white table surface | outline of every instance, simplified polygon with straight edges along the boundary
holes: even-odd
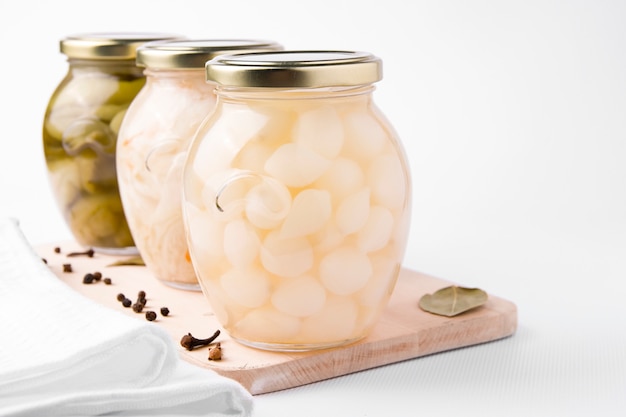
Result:
[[[200,1],[111,0],[101,3],[60,0],[53,2],[0,0],[0,116],[0,215],[16,217],[33,245],[72,238],[57,210],[48,186],[41,144],[41,122],[48,98],[66,70],[64,58],[58,51],[58,39],[75,32],[136,30],[177,32],[198,38],[252,37],[277,40],[290,49],[346,49],[371,51],[383,59],[385,77],[379,84],[374,98],[402,137],[412,169],[414,201],[411,232],[404,266],[432,275],[481,288],[518,304],[520,325],[516,335],[500,341],[429,356],[255,398],[257,417],[304,416],[474,416],[547,416],[626,415],[626,24],[626,1],[514,1],[329,1],[302,3],[284,0],[216,2]]]

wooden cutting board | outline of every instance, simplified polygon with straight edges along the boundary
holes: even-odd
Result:
[[[183,359],[198,366],[211,369],[224,376],[238,381],[253,395],[286,389],[388,364],[448,350],[496,340],[514,334],[517,327],[517,310],[514,303],[490,294],[485,305],[452,318],[434,315],[423,311],[418,307],[419,297],[454,283],[407,269],[402,269],[394,292],[387,308],[374,330],[367,338],[348,346],[311,352],[283,353],[264,351],[244,346],[231,339],[221,327],[202,293],[173,289],[157,281],[144,266],[109,266],[128,257],[97,254],[91,258],[85,256],[67,257],[68,252],[83,250],[73,241],[35,247],[38,254],[45,259],[56,276],[78,292],[96,302],[144,321],[146,316],[123,307],[116,297],[121,292],[134,301],[140,289],[146,292],[147,303],[144,311],[154,309],[158,317],[153,323],[161,326],[169,332],[176,343]],[[222,332],[216,341],[222,342],[222,361],[209,361],[207,347],[188,351],[180,346],[179,341],[187,332],[202,339],[212,335],[219,328]],[[97,271],[112,279],[112,285],[105,285],[102,281],[88,285],[82,283],[84,274]],[[168,307],[170,314],[165,317],[160,314],[160,307]],[[71,264],[73,272],[63,272],[63,264]],[[54,251],[55,246],[61,248],[60,254]]]

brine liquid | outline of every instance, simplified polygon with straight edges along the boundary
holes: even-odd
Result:
[[[60,210],[75,239],[79,244],[112,254],[137,254],[124,212],[118,188],[116,168],[116,144],[119,127],[131,102],[144,85],[145,79],[141,71],[135,65],[112,62],[95,64],[85,62],[73,63],[66,77],[58,87],[49,101],[44,119],[43,134],[43,146],[51,187]]]
[[[403,256],[409,227],[410,184],[405,156],[392,130],[373,105],[369,93],[332,99],[256,100],[244,103],[225,99],[194,142],[184,176],[185,218],[192,258],[201,284],[220,322],[233,338],[256,347],[279,350],[302,350],[341,345],[363,338],[376,322],[394,287]]]
[[[136,245],[147,267],[155,277],[166,283],[179,288],[200,290],[188,251],[182,216],[182,170],[188,147],[195,132],[203,119],[215,106],[214,87],[204,81],[204,71],[200,70],[172,71],[148,78],[146,86],[139,94],[130,107],[120,129],[117,152],[119,186],[126,217]]]

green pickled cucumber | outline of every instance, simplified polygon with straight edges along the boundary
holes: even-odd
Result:
[[[127,80],[118,80],[118,87],[106,100],[106,104],[121,105],[128,105],[132,101],[142,88],[145,83],[145,78],[137,78],[139,79]]]
[[[83,188],[80,179],[80,171],[78,165],[69,160],[65,159],[52,162],[48,164],[48,171],[50,183],[55,192],[55,197],[60,207],[67,207],[72,205],[81,195]]]
[[[57,92],[52,99],[50,103],[52,107],[73,106],[79,105],[83,107],[95,110],[99,106],[108,101],[110,97],[115,96],[120,88],[120,83],[115,77],[107,76],[100,74],[95,74],[90,76],[77,76],[66,80],[57,88]]]
[[[124,117],[126,113],[127,108],[117,113],[112,119],[109,125],[110,128],[113,133],[117,136],[119,133],[120,128]]]
[[[91,149],[97,153],[115,153],[116,137],[107,124],[96,118],[83,118],[76,121],[67,127],[63,134],[62,144],[64,149],[69,156],[76,156],[87,149]]]
[[[114,117],[121,112],[126,110],[128,107],[128,102],[123,104],[104,104],[100,106],[96,109],[95,114],[100,120],[107,123],[111,123]]]
[[[66,218],[72,231],[81,244],[88,246],[103,247],[125,247],[134,245],[124,214],[121,201],[118,195],[114,193],[108,194],[94,194],[84,195],[66,210]]]
[[[65,130],[73,123],[81,118],[88,117],[92,114],[92,110],[88,108],[74,104],[75,105],[50,106],[44,121],[44,131],[53,138],[61,141]]]
[[[114,155],[96,155],[95,157],[83,156],[74,159],[74,164],[78,169],[79,181],[83,189],[90,194],[103,193],[116,193],[118,189],[118,185]]]

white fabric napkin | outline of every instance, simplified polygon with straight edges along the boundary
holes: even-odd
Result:
[[[15,219],[0,219],[0,416],[89,416],[111,413],[118,415],[149,415],[250,416],[253,408],[252,396],[237,382],[209,370],[196,367],[180,359],[175,345],[167,333],[156,324],[135,319],[99,305],[74,291],[56,277],[29,244]]]

